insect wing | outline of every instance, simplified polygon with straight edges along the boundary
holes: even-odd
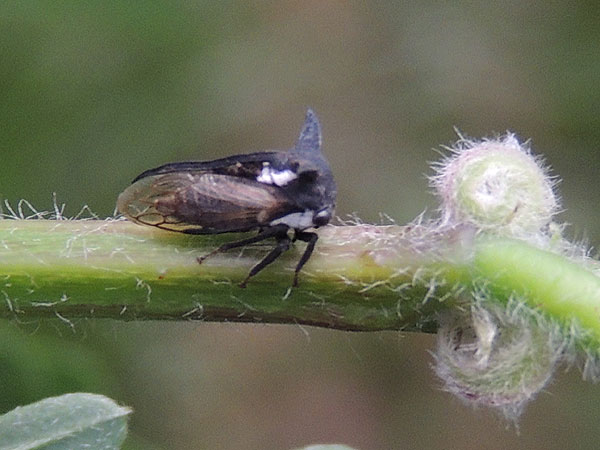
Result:
[[[266,226],[273,220],[298,210],[293,200],[282,189],[247,178],[208,172],[185,172],[181,171],[143,177],[133,184],[122,193],[118,201],[118,210],[135,222],[168,230],[194,234],[211,234],[244,231]]]

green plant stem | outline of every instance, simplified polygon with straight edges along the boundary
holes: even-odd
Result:
[[[319,232],[320,238],[314,255],[301,274],[299,287],[292,289],[293,268],[304,247],[301,243],[250,281],[246,290],[236,285],[270,248],[270,242],[213,256],[200,265],[195,259],[238,235],[189,236],[165,232],[119,220],[1,220],[0,225],[0,296],[2,317],[25,321],[54,316],[69,322],[77,318],[109,318],[121,320],[169,319],[306,324],[340,329],[365,331],[386,330],[435,331],[437,312],[456,305],[462,295],[483,284],[504,298],[516,294],[559,320],[575,318],[600,341],[600,279],[589,270],[565,258],[533,247],[526,243],[509,239],[480,236],[467,227],[435,232],[420,226],[375,226],[367,225],[326,227]]]

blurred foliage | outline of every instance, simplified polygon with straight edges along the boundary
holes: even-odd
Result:
[[[596,180],[600,159],[600,79],[600,3],[588,1],[430,2],[285,0],[280,2],[236,1],[38,1],[0,2],[0,196],[13,203],[24,197],[39,209],[51,209],[53,191],[71,216],[85,204],[101,216],[112,214],[117,194],[141,171],[169,161],[214,158],[234,153],[292,146],[307,105],[317,110],[324,127],[324,147],[339,182],[339,215],[355,212],[366,221],[378,221],[381,211],[403,223],[436,204],[426,185],[427,162],[439,157],[432,149],[457,139],[453,127],[475,138],[511,129],[547,159],[564,181],[559,185],[572,235],[600,242],[600,188]],[[77,323],[73,340],[70,327],[58,321],[35,332],[26,327],[3,326],[0,359],[0,403],[2,411],[51,395],[80,390],[104,393],[133,408],[132,433],[166,448],[294,448],[314,442],[341,442],[363,450],[379,448],[480,448],[485,439],[485,448],[596,448],[599,394],[597,387],[581,383],[574,372],[531,406],[521,423],[521,437],[436,391],[425,350],[432,343],[429,337],[388,334],[352,335],[296,328],[209,325]]]
[[[65,335],[67,330],[63,329],[61,333],[57,334],[57,329],[39,329],[33,334],[24,333],[13,325],[2,322],[0,329],[0,379],[3,385],[0,401],[0,411],[6,412],[18,405],[33,403],[45,397],[73,392],[90,391],[108,393],[118,385],[118,377],[111,372],[109,362],[81,342],[81,336],[77,337],[77,342]]]
[[[87,393],[70,393],[41,400],[32,404],[21,406],[0,416],[0,447],[5,450],[19,449],[24,450],[67,450],[96,448],[94,449],[113,450],[120,449],[127,435],[127,416],[132,412],[129,408],[121,406],[105,396]]]

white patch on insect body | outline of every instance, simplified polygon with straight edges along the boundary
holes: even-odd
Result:
[[[316,217],[320,218],[324,217],[328,217],[330,215],[330,211],[325,209],[320,211],[316,214]]]
[[[292,213],[277,219],[270,222],[271,227],[272,226],[280,224],[284,224],[292,228],[299,230],[303,230],[311,227],[314,225],[313,220],[313,211],[307,210],[301,213]]]
[[[275,170],[271,166],[267,165],[262,168],[260,175],[257,176],[256,181],[267,184],[273,184],[279,186],[285,186],[291,181],[297,178],[297,175],[291,170],[287,169],[280,171]]]

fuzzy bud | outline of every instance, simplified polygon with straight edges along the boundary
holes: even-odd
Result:
[[[463,139],[450,150],[454,153],[436,166],[437,174],[431,179],[432,184],[442,200],[442,215],[445,224],[470,223],[479,229],[492,230],[496,233],[516,237],[520,237],[540,232],[548,224],[558,208],[558,201],[553,191],[553,182],[539,159],[531,155],[527,147],[519,143],[514,135],[509,134],[500,139],[476,142]]]
[[[445,384],[445,389],[474,406],[486,406],[498,410],[508,419],[516,420],[525,406],[549,381],[558,363],[564,356],[567,345],[558,327],[521,303],[512,300],[507,307],[479,300],[471,308],[470,312],[453,312],[442,320],[438,335],[438,343],[435,358],[435,371]]]

